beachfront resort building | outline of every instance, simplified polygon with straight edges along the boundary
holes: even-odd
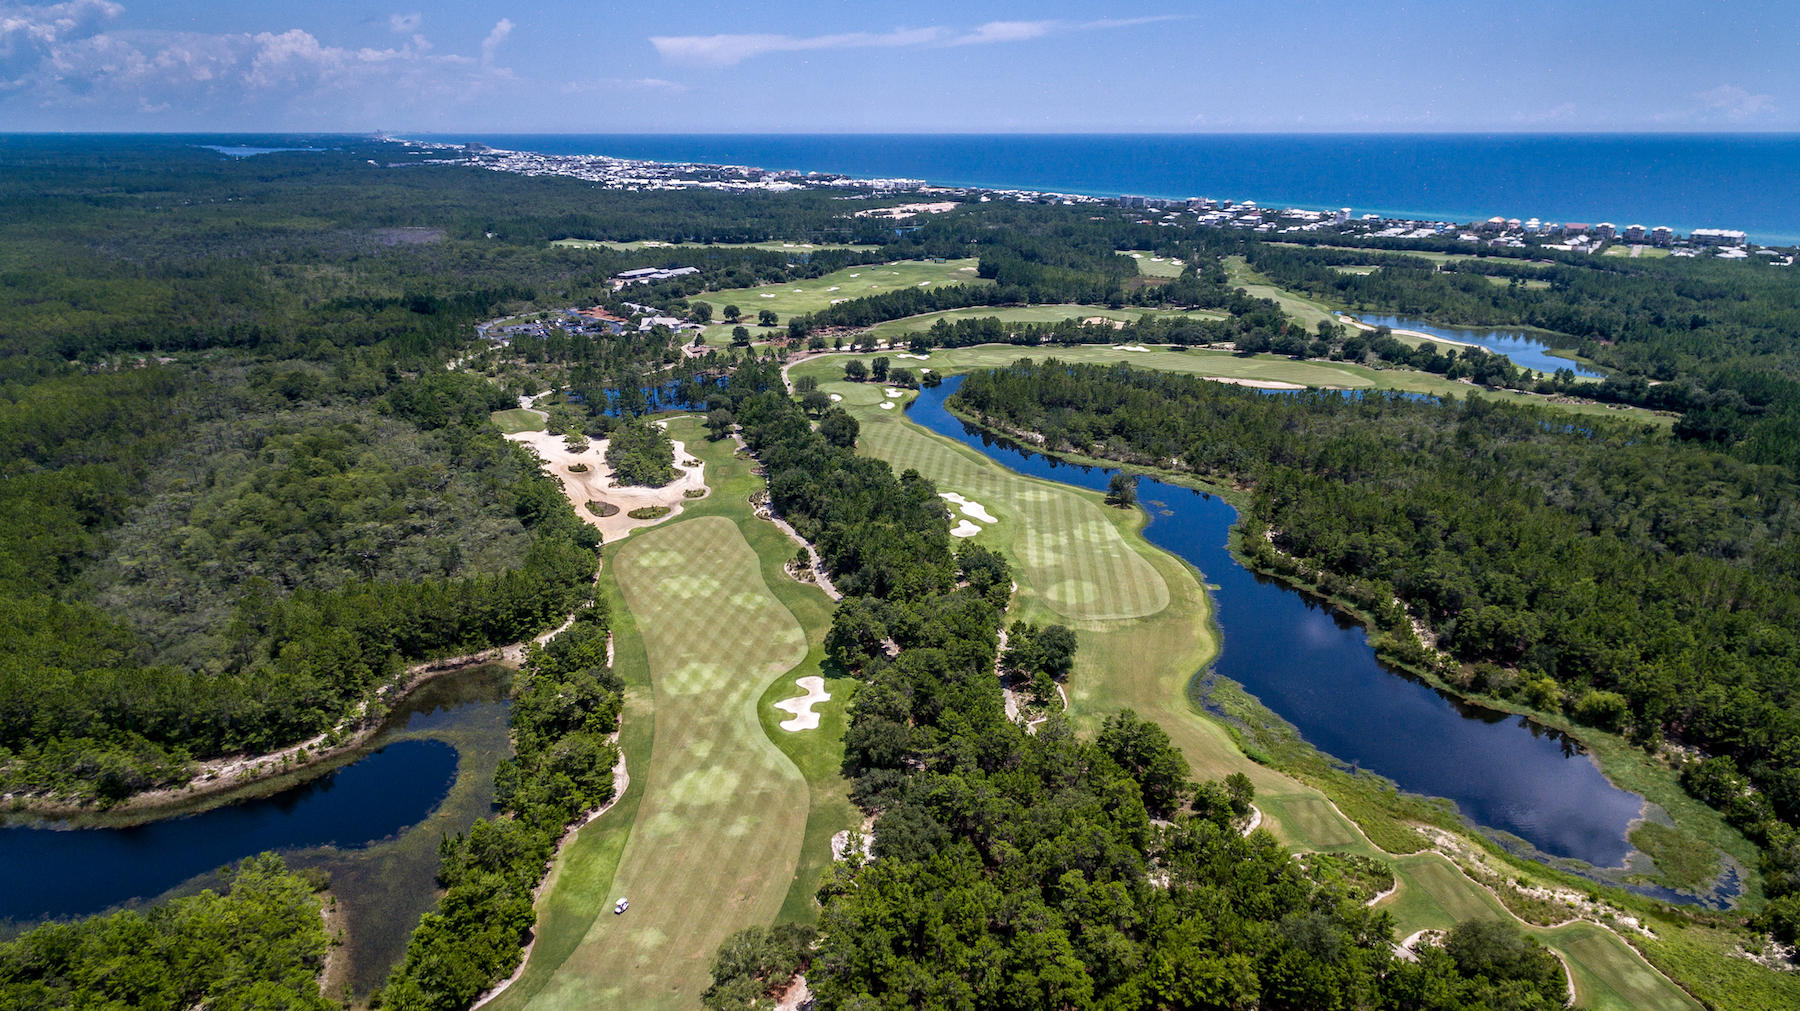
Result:
[[[1746,233],[1740,230],[1701,228],[1693,231],[1690,235],[1690,241],[1696,245],[1710,246],[1714,245],[1731,246],[1742,246],[1747,238]]]
[[[1659,246],[1669,246],[1673,244],[1674,236],[1672,228],[1665,226],[1657,226],[1650,232],[1652,244]]]

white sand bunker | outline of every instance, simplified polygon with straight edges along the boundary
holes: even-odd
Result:
[[[929,355],[924,354],[900,353],[895,357],[921,361],[925,361],[929,360]]]
[[[826,690],[823,678],[818,676],[806,676],[796,679],[796,683],[806,694],[778,701],[772,704],[776,708],[794,715],[780,724],[782,729],[791,732],[814,729],[820,725],[820,714],[813,711],[813,705],[833,698]]]
[[[1268,390],[1302,390],[1307,388],[1303,385],[1289,382],[1240,378],[1235,377],[1201,376],[1206,380],[1228,384]]]
[[[833,393],[829,395],[831,401],[836,402],[841,402],[843,398],[840,394]]]
[[[1142,345],[1115,345],[1113,349],[1131,352],[1148,352],[1152,349]]]
[[[970,273],[978,272],[978,268],[974,267],[963,267],[959,268],[959,272],[972,272]]]
[[[894,388],[884,388],[884,393],[886,397],[892,398],[896,398],[903,395],[901,390]]]
[[[759,297],[772,299],[776,295],[769,293],[760,293]]]
[[[835,292],[841,289],[839,286],[831,286],[826,290],[829,292]]]
[[[967,516],[985,523],[996,523],[996,518],[981,504],[956,493],[940,493],[940,497],[958,506],[961,512]]]
[[[834,305],[842,303],[851,300],[847,298],[839,298],[837,299],[832,299],[830,304]]]
[[[965,519],[960,521],[958,525],[951,530],[951,535],[960,538],[965,538],[972,537],[980,533],[983,528]]]
[[[880,405],[881,410],[894,410],[894,404],[890,401],[883,401]]]
[[[930,281],[920,281],[917,286],[922,287],[929,286]]]

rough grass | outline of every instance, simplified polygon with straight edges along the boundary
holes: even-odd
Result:
[[[490,417],[503,434],[513,434],[523,432],[543,431],[545,427],[545,417],[538,412],[522,408],[511,409],[493,412]]]
[[[1629,837],[1632,844],[1654,860],[1661,880],[1675,887],[1705,892],[1712,888],[1721,870],[1722,864],[1718,850],[1685,831],[1653,822],[1644,822],[1630,832]]]
[[[642,800],[654,741],[653,691],[647,657],[636,619],[625,607],[612,573],[610,557],[598,580],[598,592],[606,598],[611,611],[615,655],[613,668],[626,682],[627,692],[619,744],[632,774],[628,788],[605,815],[583,828],[559,850],[536,907],[535,945],[522,975],[487,1007],[496,1011],[517,1011],[528,1006],[555,1007],[575,1005],[569,994],[585,960],[570,961],[605,908],[610,913],[613,880]],[[552,994],[541,1002],[535,999],[548,988]],[[616,557],[616,549],[608,547],[607,555]]]

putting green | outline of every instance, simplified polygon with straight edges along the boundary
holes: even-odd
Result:
[[[940,491],[960,494],[987,508],[997,518],[984,536],[1006,546],[1019,565],[1022,592],[1036,595],[1062,619],[1077,623],[1137,617],[1156,613],[1169,605],[1168,587],[1158,571],[1131,549],[1096,500],[1067,487],[1024,477],[994,465],[972,450],[926,432],[906,420],[900,409],[886,411],[868,406],[866,390],[874,385],[830,382],[820,386],[829,393],[839,393],[862,425],[861,443],[868,452],[888,461],[899,473],[911,468],[934,479]]]
[[[514,408],[506,410],[492,412],[491,419],[503,434],[513,434],[523,432],[543,431],[545,427],[545,416],[540,412],[523,408]]]
[[[1178,277],[1185,269],[1185,263],[1179,263],[1167,257],[1159,257],[1149,251],[1132,250],[1134,251],[1122,251],[1121,255],[1129,256],[1136,261],[1139,274],[1146,277],[1171,278]]]
[[[760,560],[730,519],[702,516],[637,534],[618,551],[613,573],[641,632],[655,688],[655,736],[644,777],[645,787],[608,896],[630,896],[634,904],[624,916],[601,915],[528,1006],[534,1008],[613,1007],[693,1007],[709,980],[710,962],[719,943],[736,928],[772,922],[786,897],[798,859],[810,801],[805,779],[763,732],[756,705],[769,683],[805,660],[808,645],[802,627],[765,584]]]

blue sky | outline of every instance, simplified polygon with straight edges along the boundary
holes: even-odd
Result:
[[[802,0],[774,3],[609,3],[586,0],[455,0],[433,4],[355,0],[68,0],[58,3],[0,2],[0,130],[623,132],[778,132],[1800,131],[1800,22],[1792,2],[1613,0],[1443,2],[1089,3],[950,3]]]

